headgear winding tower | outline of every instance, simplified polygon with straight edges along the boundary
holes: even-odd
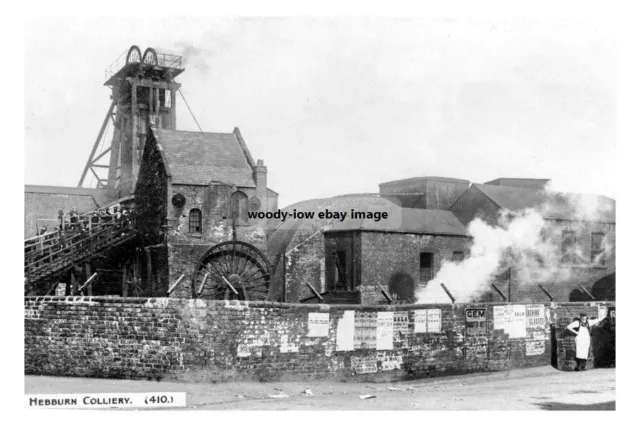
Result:
[[[127,196],[134,191],[146,135],[150,122],[160,129],[176,130],[176,92],[181,87],[173,79],[185,70],[182,67],[182,57],[163,53],[158,53],[152,48],[147,48],[142,55],[139,48],[134,45],[114,62],[105,72],[105,85],[111,88],[112,92],[111,96],[112,102],[79,183],[81,188],[90,169],[97,180],[97,187],[111,189],[116,197]],[[113,121],[114,130],[111,145],[102,154],[97,154],[97,149],[110,119]],[[110,151],[109,166],[97,163]],[[108,169],[107,178],[98,173],[99,168]]]

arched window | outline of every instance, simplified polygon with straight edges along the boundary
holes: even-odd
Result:
[[[231,194],[230,203],[231,201],[231,218],[237,222],[242,223],[248,223],[248,199],[247,195],[240,191],[236,191]]]
[[[189,233],[202,233],[202,212],[198,209],[195,208],[190,210],[189,215]]]

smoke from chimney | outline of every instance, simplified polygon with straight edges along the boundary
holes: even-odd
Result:
[[[478,218],[469,223],[468,232],[473,238],[469,256],[461,261],[444,261],[435,278],[417,293],[418,303],[450,303],[451,301],[439,284],[444,283],[458,302],[470,301],[491,289],[491,283],[512,266],[511,276],[525,286],[552,281],[561,282],[571,278],[572,269],[566,267],[572,264],[599,263],[599,258],[592,260],[590,240],[587,247],[583,244],[563,248],[563,231],[572,231],[576,237],[588,235],[594,230],[590,222],[602,217],[604,213],[615,214],[613,204],[603,203],[603,199],[595,196],[563,195],[556,193],[546,205],[514,212],[503,210],[497,224],[493,226]],[[604,251],[599,257],[608,257],[614,249],[613,236],[605,232],[602,247]]]

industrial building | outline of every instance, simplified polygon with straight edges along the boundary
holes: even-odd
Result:
[[[111,90],[111,101],[77,188],[25,186],[25,273],[28,293],[146,296],[365,304],[414,303],[418,294],[433,295],[433,302],[451,302],[444,288],[428,284],[447,263],[460,263],[469,257],[474,241],[468,227],[476,218],[496,227],[503,218],[530,210],[538,210],[545,220],[543,242],[558,249],[560,267],[556,275],[542,274],[550,265],[527,266],[526,280],[518,261],[499,267],[484,290],[472,296],[472,301],[544,302],[548,301],[615,300],[615,201],[606,197],[577,195],[548,191],[548,179],[500,178],[481,184],[458,178],[427,176],[380,183],[378,193],[346,195],[325,199],[303,201],[283,209],[288,212],[386,212],[387,219],[358,218],[354,219],[291,218],[285,221],[249,219],[249,213],[278,211],[278,194],[267,186],[267,167],[262,159],[255,161],[238,127],[227,133],[177,131],[176,107],[180,84],[174,79],[184,71],[181,57],[133,47],[106,71],[105,85]],[[132,216],[112,221],[92,220],[98,210],[117,205],[131,210]],[[58,211],[67,212],[73,207],[80,211],[80,221],[69,228]],[[110,146],[101,153],[98,148],[109,124],[114,128]],[[96,188],[85,188],[89,176],[96,177]],[[581,205],[587,199],[595,209],[586,209]],[[55,288],[57,283],[65,283],[66,289]]]

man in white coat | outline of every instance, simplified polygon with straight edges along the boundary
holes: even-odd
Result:
[[[580,315],[580,319],[574,321],[565,328],[576,335],[575,341],[576,345],[576,356],[577,364],[576,371],[582,371],[586,370],[586,363],[589,356],[589,353],[591,341],[591,327],[594,326],[606,318],[606,316],[598,319],[588,319],[586,314],[582,313]]]

